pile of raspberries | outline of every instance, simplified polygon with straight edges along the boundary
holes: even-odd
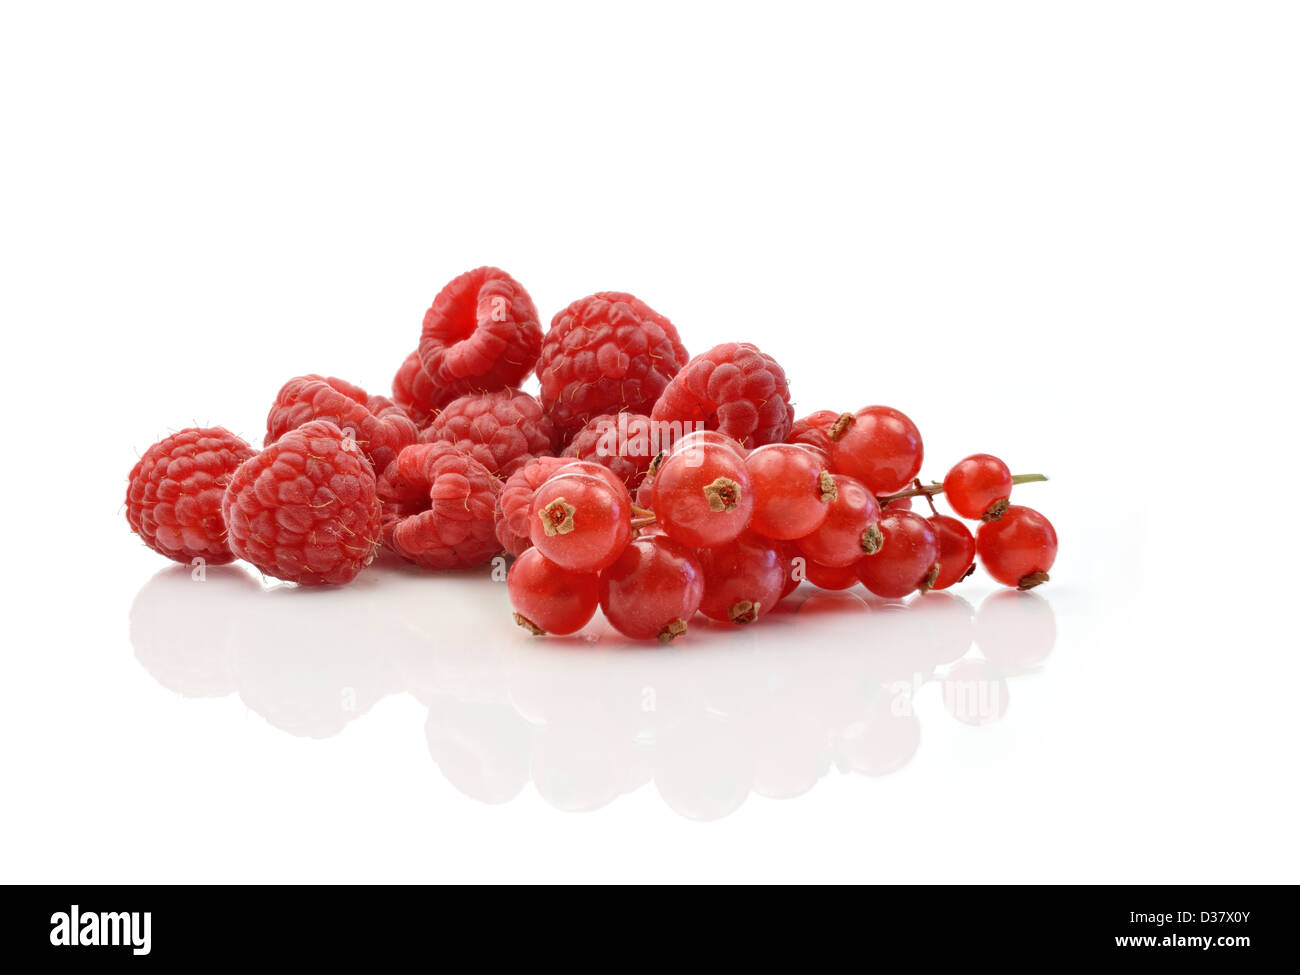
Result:
[[[338,585],[352,581],[383,547],[425,569],[469,569],[504,553],[516,555],[529,545],[519,517],[530,484],[565,459],[601,461],[634,488],[653,457],[597,456],[597,427],[620,412],[643,424],[662,399],[682,410],[735,410],[745,395],[744,374],[768,369],[776,377],[776,403],[764,410],[739,411],[727,431],[756,443],[784,438],[790,427],[788,389],[779,367],[748,345],[723,346],[708,355],[738,372],[724,390],[733,401],[707,405],[685,387],[664,398],[689,357],[671,321],[628,293],[602,292],[574,301],[543,330],[534,302],[521,284],[499,268],[481,267],[458,276],[440,291],[425,315],[418,345],[396,371],[390,397],[375,395],[339,378],[305,374],[288,380],[273,399],[260,452],[223,427],[183,429],[148,448],[130,473],[125,514],[132,530],[152,549],[182,563],[220,564],[243,558],[270,577],[305,585]],[[540,397],[517,388],[534,371],[541,382]]]
[[[544,332],[534,302],[519,282],[498,268],[482,267],[462,274],[442,288],[425,314],[418,346],[399,366],[388,398],[340,379],[312,374],[289,378],[271,402],[261,451],[222,427],[183,429],[148,448],[129,474],[125,517],[149,548],[191,566],[246,560],[267,576],[306,586],[347,584],[374,561],[381,548],[426,570],[468,569],[505,555],[517,558],[510,577],[512,599],[535,610],[516,619],[535,632],[573,632],[601,605],[617,628],[632,636],[673,638],[695,611],[740,625],[757,619],[804,578],[826,588],[843,588],[861,579],[873,592],[890,594],[862,566],[904,575],[888,584],[910,591],[951,584],[974,563],[975,541],[965,528],[945,542],[940,526],[895,526],[894,559],[870,559],[890,538],[889,504],[900,519],[911,498],[885,496],[907,485],[921,463],[921,438],[906,416],[879,406],[855,415],[821,411],[794,422],[786,374],[777,362],[749,343],[727,343],[690,359],[671,321],[630,294],[599,291],[557,312]],[[1032,512],[1005,520],[984,561],[1006,563],[1007,585],[1042,582],[1056,549],[1049,524]],[[1001,518],[1011,481],[997,458],[968,458],[962,475],[974,518]],[[708,478],[653,434],[671,427],[705,453]],[[744,589],[756,565],[777,560],[781,567],[762,600]],[[518,388],[534,372],[541,386],[537,397]],[[716,610],[700,585],[717,577]],[[794,561],[807,562],[807,576],[786,572]],[[616,579],[604,570],[623,552]],[[609,451],[610,430],[617,429],[620,449]],[[913,496],[934,494],[917,481]],[[904,536],[915,558],[904,559]]]

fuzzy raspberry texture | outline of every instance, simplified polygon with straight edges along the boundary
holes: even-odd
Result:
[[[655,422],[704,422],[707,429],[718,430],[749,448],[785,441],[792,425],[789,389],[784,370],[774,359],[748,343],[726,343],[693,358],[674,378],[656,404],[651,415]]]
[[[425,316],[418,351],[423,366],[433,383],[453,396],[517,386],[535,367],[541,346],[542,332],[537,310],[525,289],[505,272],[494,267],[481,267],[458,276],[439,292]]]
[[[269,576],[305,585],[335,585],[349,583],[374,557],[381,537],[380,507],[373,470],[356,446],[336,424],[316,419],[290,431],[239,467],[226,490],[222,504],[231,550]]]
[[[839,419],[841,414],[827,410],[822,410],[794,421],[787,439],[788,443],[809,445],[817,448],[829,456],[831,443],[830,436],[831,429]]]
[[[530,510],[536,490],[561,467],[570,462],[569,458],[542,456],[528,461],[513,473],[505,482],[499,497],[495,517],[495,534],[501,546],[512,556],[518,556],[532,546],[529,529]]]
[[[394,377],[392,384],[392,399],[421,430],[425,429],[439,411],[455,398],[450,392],[437,385],[424,368],[420,360],[418,351],[413,351],[405,360]]]
[[[213,565],[227,563],[236,558],[227,543],[227,531],[221,508],[224,492],[238,466],[256,453],[246,441],[222,427],[184,429],[151,446],[135,464],[129,477],[126,499],[126,517],[131,528],[152,550],[186,565],[198,557]]]
[[[493,522],[501,483],[477,460],[447,443],[428,443],[406,447],[379,480],[378,491],[384,503],[383,539],[386,546],[400,556],[424,568],[441,570],[474,567],[487,561],[500,551]]]
[[[535,397],[514,388],[486,393],[471,394],[452,400],[420,435],[420,441],[426,443],[446,442],[471,455],[497,477],[506,477],[535,456],[553,454],[557,448],[555,428]]]
[[[594,418],[576,434],[562,453],[563,457],[599,463],[608,468],[623,481],[630,491],[638,485],[655,455],[657,439],[652,436],[651,420],[647,415],[635,413],[605,414]]]
[[[290,379],[280,390],[268,414],[264,444],[269,446],[289,432],[311,421],[326,421],[336,426],[351,438],[377,474],[382,472],[402,448],[416,442],[419,430],[402,409],[386,397],[369,395],[363,389],[340,379],[310,374]]]
[[[575,301],[555,316],[543,342],[537,371],[541,384],[541,400],[566,445],[594,416],[625,411],[647,414],[689,357],[672,322],[630,294],[604,291]]]

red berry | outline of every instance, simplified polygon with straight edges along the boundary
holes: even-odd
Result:
[[[1012,505],[996,520],[982,523],[978,530],[977,549],[980,560],[993,578],[1004,585],[1027,589],[1046,581],[1057,554],[1058,540],[1053,526],[1042,514],[1028,507]]]
[[[831,445],[830,432],[841,415],[835,411],[823,410],[794,421],[786,442],[797,444],[804,444],[821,450],[829,454]]]
[[[599,587],[597,573],[566,570],[547,559],[534,547],[526,551],[513,563],[507,577],[507,587],[515,612],[516,622],[537,635],[545,633],[564,635],[576,632],[590,621],[598,605]]]
[[[418,432],[414,424],[402,410],[386,398],[368,395],[363,389],[340,379],[310,374],[291,379],[281,388],[268,414],[264,445],[269,446],[291,431],[310,421],[325,421],[339,428],[343,433],[345,442],[361,452],[378,477],[404,447],[416,442]]]
[[[949,470],[943,481],[944,493],[949,504],[958,515],[971,520],[996,517],[997,512],[1005,509],[1013,485],[1011,472],[1005,463],[998,458],[988,454],[974,454],[960,461]]]
[[[167,557],[187,564],[198,557],[213,565],[231,562],[235,558],[226,541],[227,531],[221,508],[224,492],[238,466],[256,453],[246,441],[222,427],[184,429],[151,446],[134,466],[129,477],[125,512],[130,527],[149,547]]]
[[[360,452],[348,444],[340,428],[325,421],[311,421],[291,431],[242,464],[234,474],[221,502],[231,550],[269,576],[306,585],[349,583],[373,559],[381,538],[380,508],[373,471]]]
[[[944,515],[934,515],[928,519],[938,539],[940,571],[931,588],[937,590],[946,589],[970,575],[976,552],[976,541],[969,529],[960,520]]]
[[[795,591],[806,576],[805,572],[807,561],[802,555],[795,544],[787,542],[779,548],[784,575],[783,587],[780,598],[784,599]],[[796,559],[801,561],[796,572]]]
[[[933,587],[939,568],[939,543],[934,529],[926,519],[910,511],[899,511],[886,513],[878,524],[884,540],[879,552],[856,563],[859,577],[869,591],[884,598],[901,598],[918,589],[927,590]]]
[[[560,458],[562,462],[556,469],[556,473],[575,473],[595,477],[609,484],[616,494],[628,494],[625,484],[613,471],[601,464],[591,461],[585,461]]]
[[[495,532],[498,540],[507,553],[516,557],[532,546],[531,536],[531,505],[537,489],[567,462],[562,458],[544,456],[533,458],[516,469],[505,482],[499,495],[495,517]]]
[[[447,442],[468,453],[495,475],[505,478],[533,457],[553,453],[558,445],[554,428],[535,397],[516,389],[504,389],[491,392],[468,394],[451,401],[432,421],[419,438],[425,443]]]
[[[785,440],[792,423],[789,389],[784,371],[776,361],[752,345],[740,343],[728,343],[714,348],[690,361],[672,381],[655,404],[651,416],[657,422],[703,423],[709,430],[718,430],[749,448]]]
[[[616,474],[630,490],[636,487],[660,448],[648,415],[626,412],[618,414],[606,414],[593,418],[573,438],[563,452],[563,456],[601,464]]]
[[[903,497],[879,504],[882,512],[887,511],[912,510],[913,504],[913,497]]]
[[[438,386],[423,367],[417,350],[406,358],[395,375],[392,384],[392,399],[420,429],[424,429],[438,412],[455,397],[451,392]]]
[[[814,452],[795,445],[785,444],[770,444],[758,448],[748,455],[745,464],[752,486],[755,501],[750,528],[772,539],[791,540],[803,537],[818,528],[827,517],[830,502],[836,495],[836,485]]]
[[[601,292],[575,301],[555,316],[542,344],[536,371],[541,384],[541,401],[555,425],[565,443],[594,417],[625,411],[646,414],[689,358],[672,323],[632,295],[616,292]]]
[[[746,533],[731,542],[711,548],[701,549],[698,554],[703,571],[704,592],[699,611],[711,619],[743,625],[753,622],[770,611],[782,597],[787,575],[783,545],[752,533]]]
[[[477,460],[448,443],[416,444],[404,449],[378,480],[378,494],[385,503],[383,537],[387,547],[401,557],[428,569],[470,568],[486,562],[501,550],[495,531],[495,513],[501,483]]]
[[[709,444],[727,447],[743,459],[748,453],[748,449],[732,438],[715,430],[702,429],[690,431],[680,435],[672,444],[667,452],[669,454],[696,450],[701,446]]]
[[[633,540],[614,563],[600,573],[600,606],[610,624],[622,634],[635,639],[657,638],[663,643],[685,632],[689,620],[699,608],[704,590],[703,570],[698,559],[689,549],[660,534],[648,534]]]
[[[481,267],[458,276],[441,290],[425,315],[419,349],[420,360],[432,382],[456,396],[517,386],[533,369],[538,359],[542,336],[536,308],[524,288],[500,268]]]
[[[804,569],[807,580],[819,588],[829,590],[846,590],[858,584],[860,580],[858,574],[856,565],[852,564],[840,567],[825,566],[819,563],[811,561],[806,561]]]
[[[593,572],[603,569],[617,559],[630,540],[630,499],[619,481],[617,492],[609,482],[598,477],[561,470],[538,489],[532,503],[530,535],[534,544],[547,558],[568,569]]]
[[[865,556],[877,552],[882,541],[879,528],[880,510],[874,496],[856,479],[840,474],[833,474],[831,478],[834,490],[825,519],[817,529],[797,541],[800,550],[808,559],[828,567],[841,567],[853,564]]]
[[[671,454],[663,460],[654,476],[653,509],[665,533],[676,540],[691,547],[704,547],[724,544],[737,538],[748,526],[754,504],[752,487],[742,459],[728,448],[713,444],[703,444],[698,447]]]
[[[829,433],[831,462],[834,470],[860,480],[873,494],[882,495],[899,491],[915,478],[920,469],[923,456],[923,445],[919,431],[909,418],[898,410],[882,406],[868,406],[853,414],[842,414]]]

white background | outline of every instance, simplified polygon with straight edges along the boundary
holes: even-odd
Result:
[[[438,11],[393,5],[6,5],[0,19],[0,256],[5,369],[1,873],[6,881],[697,880],[1294,882],[1297,878],[1294,362],[1300,259],[1299,23],[1286,3],[461,5]],[[544,317],[595,289],[630,290],[673,319],[692,353],[729,339],[755,342],[786,365],[799,413],[885,402],[909,412],[926,436],[928,478],[974,450],[1053,477],[1016,493],[1055,520],[1062,552],[1040,601],[1008,606],[964,660],[1018,654],[1030,672],[1006,678],[1001,719],[978,727],[953,719],[937,679],[918,688],[913,725],[879,720],[880,687],[971,636],[967,609],[951,601],[906,610],[825,596],[736,635],[701,627],[667,651],[622,651],[608,636],[543,646],[510,625],[504,589],[479,576],[431,576],[380,566],[343,592],[262,591],[256,573],[214,570],[201,587],[138,543],[121,516],[126,473],[149,443],[184,425],[222,423],[259,444],[268,403],[285,378],[319,370],[380,390],[417,339],[422,313],[445,280],[483,262],[506,268],[529,288]],[[972,610],[996,589],[981,572],[960,591]]]

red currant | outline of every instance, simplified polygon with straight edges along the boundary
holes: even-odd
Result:
[[[702,443],[690,450],[672,453],[661,463],[654,477],[652,506],[659,523],[668,536],[691,547],[708,547],[724,544],[737,538],[749,524],[755,501],[751,483],[742,458],[729,448],[716,444]]]
[[[668,455],[696,450],[705,445],[713,445],[727,447],[741,457],[745,457],[748,451],[742,444],[728,436],[715,430],[695,430],[685,434],[676,440],[667,451]]]
[[[935,531],[926,519],[910,511],[890,511],[880,521],[879,528],[883,536],[883,545],[879,552],[858,562],[856,566],[860,578],[869,591],[884,598],[901,598],[918,589],[927,590],[933,587],[939,568],[939,543]]]
[[[784,574],[783,586],[780,598],[784,599],[796,590],[801,582],[807,576],[804,571],[807,561],[800,553],[796,545],[792,543],[787,543],[780,547],[780,551]],[[801,561],[796,572],[796,559]]]
[[[944,493],[949,504],[958,515],[968,519],[992,518],[1006,508],[1013,484],[1011,472],[1005,463],[998,458],[988,454],[974,454],[960,461],[949,470],[943,481]]]
[[[834,487],[834,497],[829,503],[827,517],[817,529],[797,541],[799,548],[808,559],[828,567],[840,567],[849,565],[878,550],[881,542],[880,530],[877,526],[881,514],[875,498],[857,479],[837,473],[831,479]]]
[[[741,625],[751,623],[771,610],[781,598],[786,580],[787,569],[780,544],[753,533],[747,532],[729,543],[700,551],[699,556],[704,578],[704,593],[699,612],[712,619]]]
[[[536,634],[548,633],[562,635],[575,633],[590,621],[598,604],[598,579],[596,573],[571,571],[557,566],[534,547],[527,550],[515,560],[507,576],[507,586],[517,622]]]
[[[771,444],[756,448],[745,460],[755,499],[750,529],[771,538],[789,540],[800,538],[817,529],[826,518],[836,489],[833,480],[813,450],[790,444]]]
[[[928,519],[938,539],[940,571],[931,588],[938,590],[946,589],[968,576],[972,568],[976,552],[976,540],[966,525],[957,519],[944,515],[936,515]]]
[[[617,490],[607,479],[576,473],[558,473],[542,484],[534,496],[530,514],[530,538],[541,554],[562,567],[576,571],[597,572],[612,563],[627,545],[631,534],[631,509],[626,489],[619,480]]]
[[[856,566],[852,564],[840,567],[825,566],[817,562],[807,561],[805,565],[805,575],[808,581],[819,588],[829,590],[845,590],[851,588],[860,582]]]
[[[876,496],[899,491],[915,478],[920,469],[923,457],[923,446],[920,434],[914,423],[898,410],[882,406],[868,406],[853,414],[844,414],[836,422],[829,433],[831,462],[834,470],[858,479]]]
[[[1027,589],[1046,581],[1056,556],[1058,544],[1057,535],[1051,523],[1042,514],[1028,507],[1011,505],[996,520],[985,522],[978,528],[977,549],[980,560],[993,578],[1004,585]]]
[[[601,572],[599,579],[599,601],[604,614],[613,627],[626,636],[636,639],[657,638],[664,643],[686,631],[688,621],[699,608],[704,589],[704,578],[700,562],[690,550],[661,534],[649,534],[633,540],[614,563]]]
[[[596,477],[609,483],[615,493],[619,493],[620,486],[624,493],[627,493],[627,487],[624,481],[609,468],[602,464],[591,461],[572,460],[561,465],[553,472],[552,476],[557,476],[562,473],[569,474],[581,474]]]

